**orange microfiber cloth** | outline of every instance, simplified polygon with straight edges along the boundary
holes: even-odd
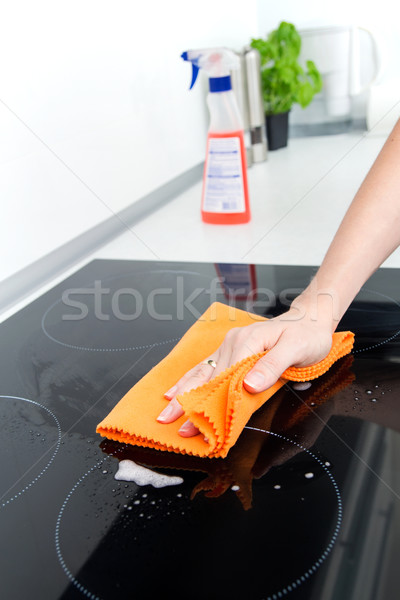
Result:
[[[103,421],[97,426],[97,432],[110,439],[131,444],[204,457],[225,457],[238,438],[251,415],[288,381],[307,381],[316,378],[326,372],[335,361],[351,351],[355,336],[350,332],[334,333],[332,347],[329,355],[316,365],[302,368],[291,367],[284,372],[280,380],[267,390],[256,394],[250,394],[243,386],[243,379],[252,367],[266,352],[253,355],[230,367],[209,382],[178,397],[185,414],[172,424],[160,424],[156,419],[168,401],[164,397],[164,393],[171,387],[190,369],[213,353],[223,341],[226,334],[231,328],[246,326],[265,318],[216,302],[196,321],[167,356],[132,387]],[[177,431],[188,418],[202,433],[190,438],[181,437]]]

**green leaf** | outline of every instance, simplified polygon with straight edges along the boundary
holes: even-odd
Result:
[[[314,95],[314,90],[312,85],[306,80],[298,89],[297,94],[297,101],[303,109],[304,108],[309,105]]]
[[[264,106],[266,114],[276,114],[290,110],[295,102],[304,108],[311,102],[315,94],[322,90],[322,77],[314,62],[310,60],[306,61],[305,70],[298,60],[301,48],[301,37],[293,24],[283,20],[276,29],[272,31],[264,38],[252,38],[250,46],[259,51],[261,63],[261,76]]]

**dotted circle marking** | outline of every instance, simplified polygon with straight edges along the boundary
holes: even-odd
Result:
[[[353,352],[354,354],[357,353],[363,352],[376,348],[385,344],[389,342],[395,338],[400,334],[400,330],[397,331],[397,332],[388,338],[378,343],[372,345],[365,348],[358,349]]]
[[[305,573],[282,589],[282,590],[267,597],[266,600],[277,600],[297,588],[308,580],[317,570],[328,556],[334,545],[338,536],[341,526],[343,509],[339,488],[333,476],[324,463],[315,455],[309,450],[300,444],[282,435],[266,430],[248,426],[245,426],[246,429],[262,432],[279,438],[296,446],[307,453],[322,467],[329,477],[335,491],[338,507],[338,515],[335,529],[331,538],[325,549],[321,555]],[[66,497],[61,508],[57,519],[55,533],[55,542],[57,555],[61,566],[67,576],[76,588],[90,600],[100,600],[102,599],[86,589],[73,575],[66,564],[61,551],[60,542],[60,526],[63,514],[68,502],[73,494],[86,477],[101,466],[109,457],[105,457],[88,470],[84,475],[80,477]]]
[[[324,470],[329,477],[335,492],[338,505],[338,513],[336,525],[332,536],[325,549],[320,556],[305,573],[279,591],[271,595],[267,596],[266,600],[278,600],[299,587],[309,579],[313,575],[326,559],[331,551],[337,539],[340,529],[342,521],[343,511],[342,501],[340,491],[336,481],[327,467],[318,457],[305,447],[295,441],[280,434],[254,427],[249,426],[245,426],[246,429],[262,432],[276,437],[292,444],[304,451],[314,459]]]
[[[23,493],[30,489],[42,476],[47,470],[52,463],[59,449],[61,441],[62,434],[61,429],[59,422],[57,418],[52,411],[45,406],[35,401],[26,398],[13,396],[4,395],[0,395],[0,399],[10,399],[19,400],[30,403],[39,407],[49,413],[54,420],[56,424],[58,432],[58,437],[55,449],[48,463],[36,477],[20,491],[16,494],[10,498],[0,504],[0,508],[3,508],[8,505],[13,501],[20,497]]]
[[[397,337],[400,333],[400,329],[395,333],[386,339],[382,341],[367,347],[355,350],[353,350],[353,354],[354,354],[371,350],[381,346],[389,342]],[[367,290],[367,289],[363,291],[375,294],[392,301],[395,304],[400,308],[400,304],[395,300],[389,296],[380,292],[373,290]]]
[[[41,328],[46,337],[52,341],[64,347],[82,351],[103,352],[116,352],[140,350],[152,347],[156,347],[179,341],[182,338],[173,338],[159,342],[155,342],[148,344],[135,346],[106,348],[94,348],[66,343],[52,336],[47,330],[45,326],[45,321],[47,314],[51,311],[54,306],[63,301],[59,299],[50,306],[43,315],[41,322]]]
[[[88,475],[100,467],[106,461],[108,457],[105,457],[93,466],[82,476],[77,481],[66,497],[62,505],[57,518],[55,532],[55,543],[57,556],[61,566],[67,576],[74,586],[84,595],[91,600],[101,600],[98,596],[88,591],[74,576],[67,566],[61,551],[60,540],[60,526],[63,514],[68,502],[75,491]]]
[[[41,321],[41,327],[44,334],[52,341],[64,347],[82,351],[105,352],[109,352],[130,351],[146,349],[152,347],[156,347],[179,341],[181,338],[179,337],[149,344],[125,347],[103,348],[94,348],[75,345],[63,342],[52,336],[47,330],[45,326],[45,320],[49,312],[58,304],[62,302],[62,297],[53,303],[45,312]],[[201,277],[202,275],[196,272],[192,271],[159,270],[154,270],[152,271],[144,271],[143,273],[147,275],[157,273],[167,274],[166,273],[195,275]],[[121,277],[120,275],[103,281],[108,282],[112,281]]]

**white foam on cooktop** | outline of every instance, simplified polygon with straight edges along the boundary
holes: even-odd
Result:
[[[115,475],[115,480],[132,481],[141,486],[150,485],[156,488],[160,488],[173,485],[178,485],[183,483],[183,478],[176,476],[171,476],[163,474],[160,474],[140,465],[129,459],[125,459],[120,461],[118,470]]]

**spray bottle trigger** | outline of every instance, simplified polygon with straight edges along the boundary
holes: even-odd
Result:
[[[192,89],[196,81],[200,68],[196,65],[193,62],[192,65],[192,79],[191,84],[189,89]]]
[[[196,81],[200,68],[197,64],[198,58],[200,57],[193,58],[189,58],[188,52],[186,51],[181,54],[181,57],[183,60],[191,62],[192,66],[192,78],[190,86],[189,90],[190,89],[192,89]]]

